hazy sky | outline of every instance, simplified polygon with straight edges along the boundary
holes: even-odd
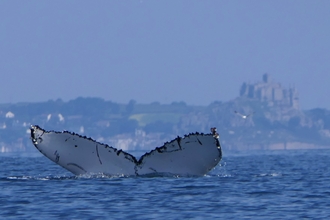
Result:
[[[308,109],[319,107],[330,109],[330,0],[295,0],[223,1],[219,0],[207,1],[181,0],[101,1],[48,1],[44,0],[28,1],[2,0],[0,6],[0,103],[37,102],[60,98],[66,101],[80,97],[99,97],[116,102],[127,103],[131,98],[140,103],[184,101],[191,105],[207,105],[216,100],[227,101],[238,97],[240,87],[244,81],[253,83],[261,80],[262,74],[269,73],[274,80],[281,83],[284,87],[295,86],[299,91],[301,109]]]

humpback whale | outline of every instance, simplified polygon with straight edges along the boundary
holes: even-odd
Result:
[[[129,153],[124,151],[99,142],[91,138],[67,131],[47,131],[36,125],[32,125],[30,129],[31,131],[31,139],[34,146],[45,156],[57,164],[76,175],[91,174],[102,174],[112,176],[138,176],[153,175],[158,176],[166,175],[189,176],[202,176],[206,174],[216,166],[222,158],[222,151],[219,140],[219,136],[216,132],[216,128],[211,128],[211,133],[205,134],[196,132],[176,138],[169,142],[164,143],[164,145],[144,154],[138,159]]]

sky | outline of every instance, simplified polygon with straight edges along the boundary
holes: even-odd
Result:
[[[80,97],[98,97],[118,103],[128,103],[132,98],[138,103],[150,103],[156,101],[164,104],[182,100],[189,105],[208,105],[215,101],[226,102],[239,96],[239,89],[243,82],[255,83],[261,81],[263,73],[268,73],[275,82],[279,82],[284,88],[295,87],[299,93],[301,109],[324,108],[330,109],[330,12],[330,0],[267,0],[198,1],[194,0],[149,0],[125,1],[113,0],[85,1],[81,0],[35,1],[12,1],[0,1],[0,103],[41,102],[59,99],[67,101]]]

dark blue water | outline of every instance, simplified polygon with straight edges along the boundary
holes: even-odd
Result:
[[[169,219],[260,219],[326,219],[330,217],[330,150],[311,150],[307,151],[283,151],[258,153],[256,152],[231,154],[224,152],[223,160],[208,176],[187,178],[179,177],[120,177],[90,176],[76,177],[41,155],[35,156],[4,155],[0,156],[0,218],[5,219]]]

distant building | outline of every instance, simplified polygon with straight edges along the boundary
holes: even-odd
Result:
[[[16,116],[11,112],[10,111],[6,113],[5,117],[8,118],[13,118]]]
[[[283,88],[280,83],[275,83],[271,81],[269,74],[265,73],[262,78],[262,82],[257,83],[253,84],[243,83],[240,90],[240,96],[267,102],[270,106],[277,105],[285,107],[291,107],[299,110],[299,101],[298,92],[295,88],[291,88],[287,89]]]

